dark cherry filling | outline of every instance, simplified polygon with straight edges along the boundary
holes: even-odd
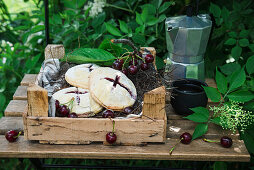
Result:
[[[87,68],[89,68],[89,72],[93,71],[93,69],[91,67],[94,65],[91,65]]]
[[[117,75],[115,78],[115,79],[110,78],[106,77],[103,79],[109,80],[107,81],[113,82],[113,87],[116,87],[117,83],[119,85],[126,90],[127,90],[130,95],[133,99],[137,99],[136,98],[132,93],[131,90],[121,83],[119,82],[120,78],[121,77]]]
[[[74,93],[77,94],[76,99],[78,106],[80,103],[80,96],[79,98],[78,94],[86,94],[87,92],[88,91],[82,92],[78,91],[78,88],[76,91],[72,91],[66,92],[66,94],[70,93]]]

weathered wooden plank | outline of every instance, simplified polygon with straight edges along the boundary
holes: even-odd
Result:
[[[46,48],[45,49],[44,54],[45,52],[45,60],[52,58],[59,59],[63,58],[65,55],[65,49],[63,45],[61,44],[48,44]]]
[[[20,86],[28,86],[34,84],[37,76],[37,74],[25,74],[25,75],[22,80],[20,84],[22,85]]]
[[[27,100],[27,90],[28,86],[18,86],[18,87],[13,96],[13,100]]]
[[[32,117],[28,116],[26,120],[27,128],[27,136],[29,140],[37,140],[60,141],[78,141],[83,142],[88,141],[97,142],[95,141],[101,142],[105,141],[105,135],[112,130],[113,125],[111,120],[102,118],[99,119],[95,118],[71,118],[47,117]],[[165,128],[166,120],[158,120],[154,121],[149,119],[115,119],[115,132],[117,135],[117,143],[131,143],[135,144],[145,142],[164,142],[166,137]]]
[[[4,113],[6,117],[22,117],[23,113],[26,113],[27,111],[27,101],[25,100],[11,100],[6,109]]]
[[[144,99],[143,110],[142,108],[143,115],[147,116],[154,119],[159,119],[163,120],[165,116],[165,87],[163,86],[158,88],[157,88],[144,94]]]
[[[23,131],[23,124],[22,117],[2,117],[0,120],[0,135],[4,135],[8,130],[16,130]]]
[[[166,137],[169,138],[178,139],[180,135],[184,132],[186,132],[193,133],[196,123],[192,122],[188,120],[168,120],[167,128],[167,132]],[[2,134],[7,130],[14,129],[12,128],[23,130],[23,121],[22,117],[2,117],[4,118],[0,119],[0,134]],[[216,125],[213,124],[212,123],[208,129],[208,131],[205,136],[205,137],[213,139],[218,139],[223,136],[229,136],[232,138],[236,140],[239,138],[239,134],[238,133],[234,134],[230,131],[224,130],[222,130],[222,128]],[[14,126],[13,127],[14,124],[15,121],[18,124]],[[84,134],[83,136],[86,138],[86,137]],[[96,128],[98,130],[99,128],[100,127]]]
[[[80,145],[48,145],[40,144],[36,142],[30,142],[24,140],[22,135],[17,142],[13,143],[8,142],[3,135],[0,135],[0,157],[11,158],[68,158],[91,159],[133,159],[156,160],[179,160],[202,161],[221,161],[250,162],[250,156],[247,151],[242,141],[234,141],[232,148],[224,148],[214,143],[207,143],[199,139],[194,141],[190,145],[185,145],[180,143],[175,149],[171,155],[169,155],[169,150],[174,144],[178,142],[178,139],[171,139],[166,141],[166,144],[156,144],[148,145],[143,147],[137,146],[105,146],[100,144]]]
[[[32,85],[34,86],[29,86],[27,90],[28,108],[28,115],[31,116],[42,116],[47,117],[48,115],[48,106],[49,108],[48,99],[48,94],[47,90],[37,85]]]

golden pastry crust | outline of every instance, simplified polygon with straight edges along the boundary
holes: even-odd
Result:
[[[67,88],[60,90],[53,94],[53,99],[57,100],[61,103],[59,104],[65,104],[72,100],[73,100],[73,107],[71,110],[71,112],[75,112],[79,117],[87,117],[87,115],[93,116],[92,115],[97,113],[101,111],[102,109],[102,107],[95,101],[93,99],[90,95],[89,90],[75,87],[69,87],[71,88]]]
[[[100,67],[91,72],[89,83],[89,88],[91,95],[95,101],[96,101],[103,106],[108,109],[115,110],[122,110],[126,107],[131,106],[135,103],[137,96],[136,89],[134,85],[130,79],[120,71],[107,67]]]
[[[68,70],[65,74],[65,79],[69,84],[73,86],[82,88],[87,89],[88,89],[89,78],[90,74],[94,69],[99,68],[99,66],[95,64],[82,64],[73,67],[69,69]]]

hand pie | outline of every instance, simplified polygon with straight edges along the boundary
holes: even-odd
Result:
[[[119,71],[108,67],[100,67],[91,72],[89,83],[89,88],[91,95],[95,101],[102,105],[103,106],[108,109],[116,110],[122,110],[126,107],[131,106],[135,103],[137,96],[136,88],[132,82],[126,75]]]

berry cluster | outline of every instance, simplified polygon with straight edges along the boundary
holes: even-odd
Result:
[[[56,110],[56,114],[61,117],[76,118],[78,117],[76,113],[75,112],[71,112],[70,114],[70,110],[68,106],[64,104],[62,106],[58,100],[56,100],[55,103]],[[71,105],[71,100],[70,103]]]
[[[112,66],[114,69],[122,71],[126,76],[129,72],[131,75],[135,75],[139,70],[140,69],[144,71],[149,69],[149,63],[152,63],[154,60],[154,56],[150,54],[143,55],[140,53],[133,52],[126,56],[120,58],[114,61],[113,65]]]

